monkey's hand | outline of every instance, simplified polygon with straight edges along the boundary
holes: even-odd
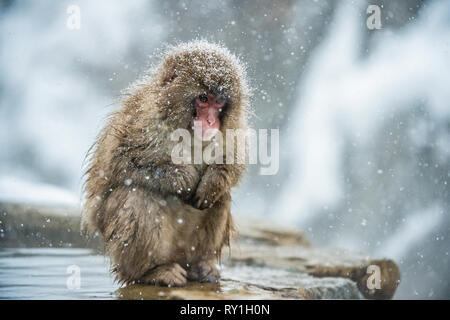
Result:
[[[194,192],[199,180],[199,176],[197,170],[192,166],[176,166],[172,165],[170,166],[166,166],[162,168],[163,172],[161,179],[157,179],[160,185],[159,184],[160,191],[166,194],[174,194],[181,199],[187,201],[192,198]]]
[[[225,166],[216,166],[212,165],[207,168],[205,173],[201,179],[196,191],[195,198],[194,196],[193,203],[194,207],[200,209],[204,209],[212,207],[217,200],[221,198],[224,193],[229,189],[230,185],[229,176]]]

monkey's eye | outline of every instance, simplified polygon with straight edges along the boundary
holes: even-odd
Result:
[[[206,94],[201,94],[199,97],[199,99],[202,103],[206,103],[208,100],[208,98]]]
[[[219,104],[220,104],[224,103],[226,99],[223,95],[219,95],[216,99],[216,103]]]

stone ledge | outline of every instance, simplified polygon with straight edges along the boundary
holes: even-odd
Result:
[[[223,259],[222,279],[219,284],[203,284],[191,283],[183,288],[168,288],[148,286],[130,286],[117,290],[116,297],[126,299],[303,299],[358,299],[363,297],[373,299],[392,299],[400,280],[400,273],[398,267],[391,259],[374,259],[359,253],[327,248],[313,248],[304,236],[295,229],[278,226],[255,220],[237,219],[238,238],[232,243],[231,251],[224,250]],[[75,208],[54,207],[7,203],[0,203],[0,247],[46,247],[93,248],[101,252],[102,244],[98,237],[88,241],[79,233],[80,217],[79,210]],[[367,269],[368,265],[378,265],[381,271],[381,289],[367,290]]]

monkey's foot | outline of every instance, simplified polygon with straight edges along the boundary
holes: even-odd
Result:
[[[217,282],[220,278],[220,273],[213,261],[200,261],[200,262],[191,266],[188,270],[187,274],[187,278],[192,281],[207,282]]]
[[[187,274],[186,270],[182,268],[179,264],[175,263],[170,263],[172,264],[167,264],[159,266],[154,269],[149,272],[151,273],[146,274],[140,282],[142,283],[149,284],[164,286],[182,286],[186,285],[187,281]]]

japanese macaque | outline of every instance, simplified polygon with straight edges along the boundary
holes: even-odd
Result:
[[[202,123],[201,139],[208,140],[219,130],[224,136],[227,129],[246,129],[250,93],[246,79],[245,68],[235,56],[222,46],[202,41],[195,41],[168,48],[161,61],[144,79],[129,89],[120,109],[112,115],[90,152],[89,166],[86,172],[85,193],[82,222],[84,228],[91,232],[98,232],[103,236],[106,252],[111,257],[112,270],[118,282],[126,284],[136,283],[175,286],[184,286],[188,281],[215,282],[221,277],[216,265],[224,246],[228,246],[234,229],[230,209],[230,189],[237,185],[245,170],[245,163],[190,163],[174,164],[171,158],[171,151],[177,143],[170,138],[173,131],[181,128],[193,133],[193,121]]]

